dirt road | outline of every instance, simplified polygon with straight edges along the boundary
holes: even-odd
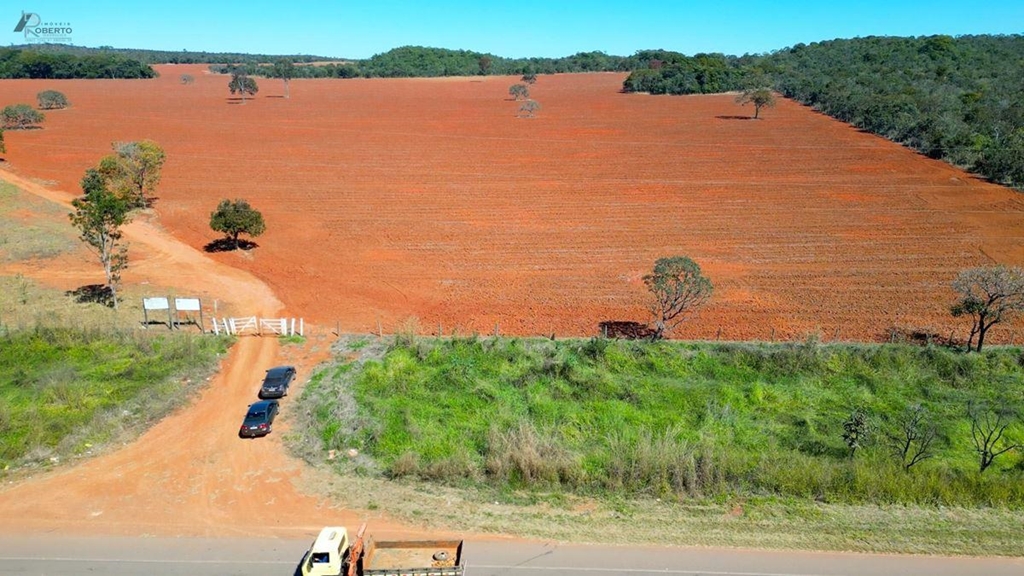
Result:
[[[225,536],[235,534],[263,534],[269,536],[311,534],[327,523],[354,525],[362,520],[357,514],[332,507],[330,503],[301,493],[294,484],[304,472],[303,463],[287,455],[280,442],[291,400],[283,399],[284,421],[266,439],[240,440],[236,433],[246,405],[254,400],[261,373],[281,360],[276,338],[242,337],[223,361],[221,369],[194,403],[161,421],[137,441],[105,455],[0,488],[0,533],[52,532],[70,534],[193,536]],[[202,286],[204,292],[217,296],[234,309],[268,317],[282,313],[283,306],[270,289],[250,273],[219,263],[167,234],[150,220],[138,219],[126,228],[126,236],[133,248],[132,265],[124,280],[187,290]],[[70,208],[71,194],[50,189],[2,169],[0,177],[24,190]],[[300,380],[319,359],[315,356],[288,359],[299,364]],[[45,281],[46,270],[36,271],[36,279]],[[55,271],[64,281],[67,270]]]

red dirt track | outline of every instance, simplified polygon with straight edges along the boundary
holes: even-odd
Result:
[[[757,121],[736,118],[753,112],[734,103],[732,96],[657,97],[619,93],[622,74],[541,76],[530,92],[544,106],[533,120],[514,117],[519,105],[506,99],[511,77],[377,80],[293,80],[287,101],[279,81],[259,79],[260,95],[243,105],[229,99],[226,77],[209,75],[197,66],[162,66],[158,80],[0,81],[0,103],[33,102],[36,92],[50,88],[65,92],[74,107],[48,113],[43,130],[7,133],[9,166],[72,195],[84,170],[109,151],[111,141],[152,138],[169,154],[155,207],[163,227],[196,248],[217,237],[208,229],[209,213],[221,198],[245,198],[264,213],[269,229],[249,255],[215,254],[214,259],[247,269],[269,284],[291,314],[352,331],[374,330],[378,316],[390,332],[408,316],[418,317],[422,331],[493,331],[496,322],[503,333],[590,335],[602,320],[644,320],[642,276],[659,256],[686,254],[698,261],[716,284],[715,297],[699,318],[679,331],[680,337],[797,338],[818,330],[828,339],[878,339],[891,326],[949,331],[950,282],[960,268],[997,262],[1024,264],[1024,198],[785,100]],[[196,76],[193,86],[178,83],[182,72]],[[1003,327],[994,340],[1008,340],[1014,333]]]

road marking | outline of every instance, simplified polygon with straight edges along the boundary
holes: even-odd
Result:
[[[564,566],[555,567],[547,566],[522,566],[482,565],[484,564],[473,564],[467,565],[467,572],[474,568],[487,569],[495,569],[513,571],[527,570],[542,571],[565,571],[580,572],[613,573],[658,574],[698,576],[828,576],[823,574],[805,573],[750,572],[698,570],[684,570],[668,568],[652,568],[648,569],[636,568],[588,568]]]

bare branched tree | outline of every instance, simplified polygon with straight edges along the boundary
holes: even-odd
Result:
[[[1024,272],[1021,268],[1000,266],[967,269],[961,272],[953,282],[952,287],[959,295],[959,300],[949,309],[954,317],[967,316],[972,317],[972,327],[967,343],[967,350],[981,351],[987,331],[994,325],[1007,320],[1015,314],[1024,311]],[[972,344],[976,335],[978,339],[976,347]]]
[[[998,457],[1012,450],[1024,447],[1020,444],[1009,440],[1006,436],[1007,429],[1014,423],[1015,415],[1012,411],[1002,408],[993,408],[984,404],[971,404],[968,408],[968,415],[971,421],[971,430],[972,440],[979,457],[979,472],[983,472],[992,465]]]
[[[937,436],[937,429],[934,424],[929,421],[927,410],[922,406],[918,404],[909,407],[895,422],[894,429],[887,431],[885,435],[893,454],[900,462],[904,469],[908,471],[915,465],[933,456],[932,445]]]

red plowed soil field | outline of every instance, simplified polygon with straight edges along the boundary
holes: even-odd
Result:
[[[415,316],[422,331],[492,332],[497,322],[502,333],[591,335],[603,320],[645,320],[642,276],[659,256],[686,254],[698,261],[717,285],[713,301],[678,336],[731,339],[799,338],[817,331],[826,339],[879,339],[891,326],[928,329],[945,336],[955,326],[946,310],[954,297],[948,285],[960,268],[997,262],[1018,265],[1024,262],[1024,197],[783,100],[756,122],[729,96],[654,97],[619,93],[622,74],[542,76],[530,92],[543,106],[536,118],[516,118],[518,104],[506,99],[511,77],[375,80],[294,80],[287,100],[280,81],[259,79],[260,95],[244,104],[229,98],[226,77],[205,74],[202,67],[162,66],[158,80],[0,81],[0,103],[33,102],[36,92],[50,88],[65,92],[74,107],[48,113],[44,130],[6,133],[11,168],[74,194],[80,177],[118,140],[153,139],[169,154],[155,209],[169,232],[198,248],[217,237],[208,227],[210,212],[222,198],[245,198],[263,212],[269,226],[254,252],[214,254],[215,259],[246,268],[267,282],[293,315],[354,331],[375,329],[378,317],[388,331]],[[996,341],[1016,337],[1011,326],[994,333]],[[182,72],[197,77],[193,85],[178,83]]]

